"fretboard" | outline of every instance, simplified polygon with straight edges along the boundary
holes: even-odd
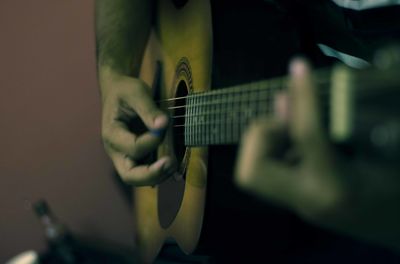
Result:
[[[189,95],[186,99],[186,106],[184,128],[185,145],[190,146],[201,146],[210,145],[233,144],[238,143],[243,133],[251,120],[258,116],[272,114],[274,107],[274,94],[281,89],[284,82],[284,78],[271,81],[263,81],[242,85],[201,93]]]

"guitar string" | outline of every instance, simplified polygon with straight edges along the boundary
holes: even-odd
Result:
[[[243,84],[235,86],[222,88],[221,89],[202,91],[204,92],[199,92],[185,96],[164,99],[162,100],[158,100],[157,103],[169,102],[173,103],[174,101],[186,99],[195,96],[202,96],[231,94],[231,93],[235,94],[236,93],[246,92],[252,90],[267,90],[272,88],[275,84],[268,83],[268,84],[262,83],[271,81],[259,81],[261,82],[256,82],[248,84]],[[375,77],[370,78],[365,78],[361,81],[357,81],[357,85],[366,85],[373,86],[372,81],[388,80],[387,78]],[[317,80],[315,85],[330,84],[331,80]],[[330,93],[330,89],[325,89],[323,90],[319,90],[319,94]],[[398,80],[392,78],[391,81],[396,82],[400,82],[400,79]],[[280,82],[280,86],[284,86],[281,80]],[[250,87],[254,85],[256,87]]]
[[[248,112],[251,117],[251,112],[255,113],[261,111],[266,108],[268,110],[269,105],[260,105],[261,102],[267,104],[272,101],[271,95],[274,89],[269,89],[267,90],[262,90],[255,93],[254,90],[250,93],[246,93],[245,97],[242,92],[241,97],[236,96],[239,94],[231,94],[232,99],[224,98],[215,98],[215,96],[210,96],[212,97],[211,102],[193,105],[187,107],[188,111],[186,112],[190,112],[191,108],[197,110],[196,113],[174,116],[172,118],[186,118],[198,116],[204,116],[208,115],[211,117],[215,117],[215,115],[227,114],[228,112],[232,113],[232,109],[229,106],[236,105],[239,103],[241,107],[238,111],[234,111],[235,114],[241,114],[243,106],[249,106],[251,103],[253,106],[251,111],[246,110],[243,112]],[[215,108],[214,106],[222,107],[220,106],[228,106],[222,109],[212,110],[209,108]],[[195,106],[208,106],[207,109],[201,109]],[[216,122],[209,122],[209,124],[220,124],[219,120]],[[176,125],[176,122],[174,127],[185,126],[183,125]],[[206,124],[204,121],[200,124]],[[191,126],[196,127],[193,123]],[[257,100],[252,99],[257,97]],[[256,107],[253,107],[255,103]]]
[[[178,136],[195,136],[207,134],[207,136],[211,135],[215,135],[216,133],[221,134],[221,130],[225,131],[222,136],[220,134],[218,139],[225,138],[232,138],[232,127],[236,127],[240,134],[242,133],[249,123],[255,116],[249,116],[251,117],[240,118],[236,118],[236,120],[226,121],[228,120],[222,120],[225,122],[219,122],[223,119],[218,119],[213,122],[207,122],[192,124],[176,125],[172,127],[181,127],[190,129],[188,131],[185,129],[184,133],[179,133]],[[268,115],[272,115],[275,111],[269,111],[259,114]],[[222,127],[216,128],[215,126],[211,127],[210,125],[222,125],[225,127],[221,128]],[[190,141],[199,141],[198,137],[193,139]],[[241,137],[237,133],[236,136]],[[323,115],[322,118],[327,117]]]
[[[228,107],[224,108],[219,110],[202,112],[194,114],[188,114],[170,116],[170,118],[174,119],[187,118],[202,116],[210,115],[221,114],[230,112],[232,113],[233,112],[236,114],[244,112],[248,112],[248,110],[239,111],[238,108],[234,109],[232,109]],[[321,107],[331,106],[331,102],[327,102],[327,103],[318,104],[319,109]],[[260,100],[256,102],[263,102],[267,103],[269,102],[265,102],[265,100]],[[254,102],[255,101],[251,102],[254,103]],[[225,103],[228,104],[230,103]]]
[[[199,113],[193,114],[186,114],[174,115],[169,118],[173,118],[171,119],[186,118],[207,115],[215,114],[224,113],[228,111],[233,111],[238,112],[228,107],[224,107],[233,104],[239,104],[240,106],[236,109],[247,106],[251,104],[260,104],[260,103],[272,105],[275,101],[275,98],[271,98],[272,95],[268,93],[266,98],[259,98],[256,100],[250,100],[247,98],[236,98],[236,100],[215,100],[211,102],[204,103],[198,104],[193,104],[168,108],[169,109],[175,109],[184,108],[189,109],[198,108],[202,106],[217,106],[220,108],[217,110],[206,111],[204,112],[200,111]],[[320,107],[328,106],[332,103],[329,101],[324,101],[319,103]],[[260,97],[259,93],[257,96]]]
[[[248,103],[246,104],[262,102],[266,104],[270,103],[272,101],[271,95],[278,90],[283,90],[283,82],[286,78],[274,82],[268,81],[264,81],[230,87],[221,89],[202,92],[180,97],[164,99],[158,102],[163,102],[174,103],[178,100],[189,99],[194,99],[199,100],[215,96],[225,96],[227,95],[233,97],[233,99],[219,100],[214,100],[206,103],[188,104],[170,107],[167,108],[168,110],[184,108],[190,109],[191,108],[196,108],[203,106],[207,106],[226,105],[240,103]],[[188,115],[178,115],[171,117],[175,119],[180,118],[210,115],[224,114],[233,110],[227,107],[224,111],[212,111]],[[221,124],[218,119],[216,122],[206,122],[191,124],[176,125],[172,127],[196,127],[217,124]],[[245,97],[252,97],[255,92],[268,94],[266,99],[250,100]],[[330,83],[330,80],[316,80],[318,86],[325,83]],[[323,89],[318,91],[319,94],[329,94],[330,90]],[[240,121],[238,122],[227,122],[231,125],[244,124]],[[201,130],[194,133],[186,133],[186,135],[203,133]],[[244,94],[247,96],[237,98],[237,94]],[[236,114],[240,114],[245,111],[235,111]],[[363,82],[358,82],[357,84],[365,83],[365,77]],[[326,106],[326,104],[320,105],[321,106]],[[261,96],[258,93],[257,96]],[[246,123],[248,120],[244,120]]]
[[[285,86],[282,84],[288,84],[290,81],[290,76],[277,76],[279,77],[274,77],[270,79],[266,79],[248,83],[231,86],[220,89],[210,90],[198,93],[196,94],[198,95],[203,93],[207,94],[212,93],[228,93],[233,92],[230,90],[236,89],[245,88],[245,90],[252,89],[267,89],[271,86]],[[330,68],[324,68],[320,69],[314,70],[312,77],[314,81],[318,84],[328,83],[331,82],[330,76],[331,70]],[[193,96],[189,94],[190,95],[173,98],[169,98],[162,100],[157,101],[159,102],[174,101],[184,99]],[[240,93],[241,91],[235,91]]]
[[[236,92],[227,94],[235,98],[218,100],[211,98],[209,99],[214,101],[207,102],[194,103],[179,105],[177,106],[167,107],[166,110],[173,110],[185,108],[189,109],[192,108],[196,108],[204,106],[214,106],[224,104],[249,103],[247,104],[255,103],[259,103],[261,102],[266,103],[270,103],[275,98],[273,98],[277,91],[282,91],[282,87],[274,90],[270,89],[261,89],[258,91],[267,94],[267,98],[255,99],[257,100],[251,99],[250,100],[246,97],[252,97],[251,93],[258,90]],[[215,94],[209,94],[201,97],[197,97],[196,99],[203,99],[209,97],[215,96]],[[246,93],[246,96],[238,97],[237,96],[238,93]],[[263,96],[263,94],[257,94],[257,97]],[[220,95],[226,95],[225,93]],[[191,97],[195,98],[196,96]]]
[[[228,119],[224,119],[220,118],[213,120],[215,121],[207,122],[199,122],[188,124],[175,124],[171,127],[191,127],[202,126],[220,124],[235,124],[240,123],[243,121],[247,122],[246,121],[259,117],[266,115],[270,115],[274,114],[274,111],[265,111],[267,112],[263,112],[255,113],[255,115],[249,115],[245,116],[241,115],[238,117],[233,117],[233,115]],[[246,111],[236,111],[235,114],[246,113]],[[224,111],[226,112],[219,112],[222,113],[229,113],[229,111]],[[237,121],[234,120],[239,120]]]
[[[273,94],[278,90],[282,90],[284,85],[282,80],[279,80],[279,82],[271,83],[271,81],[267,84],[260,82],[225,88],[218,90],[207,91],[188,95],[186,96],[166,99],[158,102],[163,102],[174,103],[179,100],[188,99],[198,100],[197,101],[211,97],[213,101],[205,103],[194,103],[170,107],[166,108],[170,110],[182,108],[186,107],[189,111],[194,108],[197,114],[186,115],[178,115],[171,117],[176,119],[180,118],[211,115],[225,114],[233,110],[227,107],[222,111],[211,111],[198,113],[199,109],[198,108],[202,106],[209,106],[213,107],[217,105],[230,105],[238,103],[243,104],[247,104],[263,102],[265,104],[271,103]],[[246,112],[246,110],[242,110],[240,111],[235,111],[235,114],[239,114],[239,118],[234,118],[230,121],[225,120],[225,125],[229,127],[236,127],[235,131],[229,131],[227,135],[220,136],[216,136],[211,132],[211,139],[219,141],[236,141],[243,129],[243,125],[249,122],[254,116],[251,115],[243,118],[242,113]],[[218,118],[212,122],[203,122],[190,124],[176,125],[172,127],[184,127],[190,129],[183,134],[192,142],[193,142],[193,136],[203,135],[206,132],[210,134],[209,127],[206,126],[218,124],[223,125],[222,119]],[[249,100],[256,92],[263,93],[267,95],[265,99],[253,100]],[[214,99],[215,96],[226,96],[226,95],[234,98],[224,100]],[[318,90],[318,94],[328,94],[329,96],[330,91],[328,88],[323,90]],[[209,142],[210,138],[204,139],[204,135],[202,139],[196,138],[194,140],[196,142]],[[331,82],[328,80],[316,81],[318,85]],[[268,111],[262,114],[272,114],[274,111]],[[320,107],[324,107],[330,103],[326,104],[320,104]],[[358,82],[359,85],[366,82],[364,77],[363,82]],[[237,95],[242,95],[245,94],[245,98],[244,96],[237,98]],[[256,111],[256,115],[261,114]],[[267,108],[272,106],[270,104]]]
[[[264,84],[256,82],[256,83],[245,84],[241,85],[224,88],[215,90],[210,90],[202,92],[199,92],[185,96],[178,97],[174,98],[170,98],[162,100],[157,101],[157,103],[167,102],[171,102],[179,100],[188,99],[195,97],[195,96],[202,97],[210,96],[215,95],[227,95],[241,93],[246,93],[250,92],[267,90],[276,89],[283,89],[284,85],[283,86],[280,82],[279,86],[277,85],[268,84]],[[319,85],[326,83],[330,83],[328,82],[320,82]]]
[[[195,104],[195,103],[180,105],[171,107],[167,107],[166,110],[172,110],[176,109],[185,108],[189,109],[204,106],[212,106],[224,104],[247,103],[257,103],[261,102],[266,103],[271,103],[274,99],[274,94],[277,90],[281,91],[283,89],[280,87],[275,88],[273,87],[264,88],[266,87],[260,87],[253,89],[249,89],[242,91],[234,91],[236,92],[230,91],[229,93],[213,94],[209,93],[200,97],[204,100],[204,97],[212,97],[218,95],[220,96],[227,95],[235,98],[232,99],[225,99],[227,100],[222,99],[222,100],[211,98],[212,101],[208,102],[204,102]],[[249,99],[249,97],[252,97],[254,92],[258,92],[257,96],[263,96],[259,93],[267,93],[267,98],[263,98],[255,100],[253,99]],[[320,89],[318,96],[327,96],[331,93]],[[323,100],[318,106],[326,106],[331,104],[330,100]],[[194,115],[188,115],[184,115],[172,116],[172,118],[179,117],[190,117]],[[237,97],[238,93],[245,94],[247,96]],[[194,98],[199,94],[195,94],[190,98]]]
[[[232,113],[230,110],[232,109],[226,109],[226,111],[220,111],[208,112],[214,114],[226,114],[230,113],[231,114],[230,118],[218,118],[211,122],[199,122],[188,124],[175,124],[171,127],[177,128],[178,127],[198,127],[210,125],[217,125],[215,124],[224,125],[228,125],[244,124],[256,117],[259,117],[265,115],[270,115],[274,114],[275,110],[270,108],[265,108],[260,111],[255,109],[249,113],[247,109],[241,109]],[[325,113],[320,116],[323,117],[327,117],[330,113]],[[194,115],[192,116],[206,115],[206,113],[202,113]],[[248,115],[242,115],[243,113]]]

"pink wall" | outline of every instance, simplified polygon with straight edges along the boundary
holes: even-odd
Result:
[[[100,101],[96,79],[93,22],[93,0],[37,0],[33,1],[11,0],[0,0],[0,216],[0,263],[21,251],[43,248],[43,236],[40,224],[23,202],[26,197],[33,200],[43,197],[47,199],[56,213],[77,233],[100,238],[127,246],[132,246],[132,225],[129,207],[111,178],[111,165],[103,151],[100,139]]]

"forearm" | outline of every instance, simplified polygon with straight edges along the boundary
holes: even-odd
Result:
[[[96,0],[96,43],[97,65],[100,76],[105,71],[112,71],[121,75],[136,76],[138,75],[143,53],[150,29],[151,19],[151,1],[147,0]]]

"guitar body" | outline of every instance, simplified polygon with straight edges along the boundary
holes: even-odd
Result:
[[[134,194],[134,209],[136,229],[136,242],[143,262],[152,262],[155,258],[166,240],[173,238],[184,252],[191,253],[196,247],[200,234],[205,203],[207,174],[207,148],[189,148],[183,147],[183,136],[173,136],[177,133],[173,129],[175,123],[171,122],[170,128],[167,132],[164,141],[158,150],[158,156],[172,155],[176,157],[179,165],[179,172],[184,176],[184,180],[178,181],[171,179],[154,187],[136,187]],[[156,80],[158,61],[161,66],[159,83],[160,107],[172,116],[177,114],[179,106],[176,111],[167,108],[174,108],[179,101],[163,101],[163,100],[196,92],[201,92],[209,89],[211,82],[212,43],[212,32],[210,3],[205,0],[197,0],[181,1],[177,4],[170,0],[158,0],[156,10],[156,21],[149,38],[148,44],[143,59],[140,76],[151,88]],[[171,197],[176,197],[174,201],[169,201]],[[166,212],[167,216],[162,216]]]

